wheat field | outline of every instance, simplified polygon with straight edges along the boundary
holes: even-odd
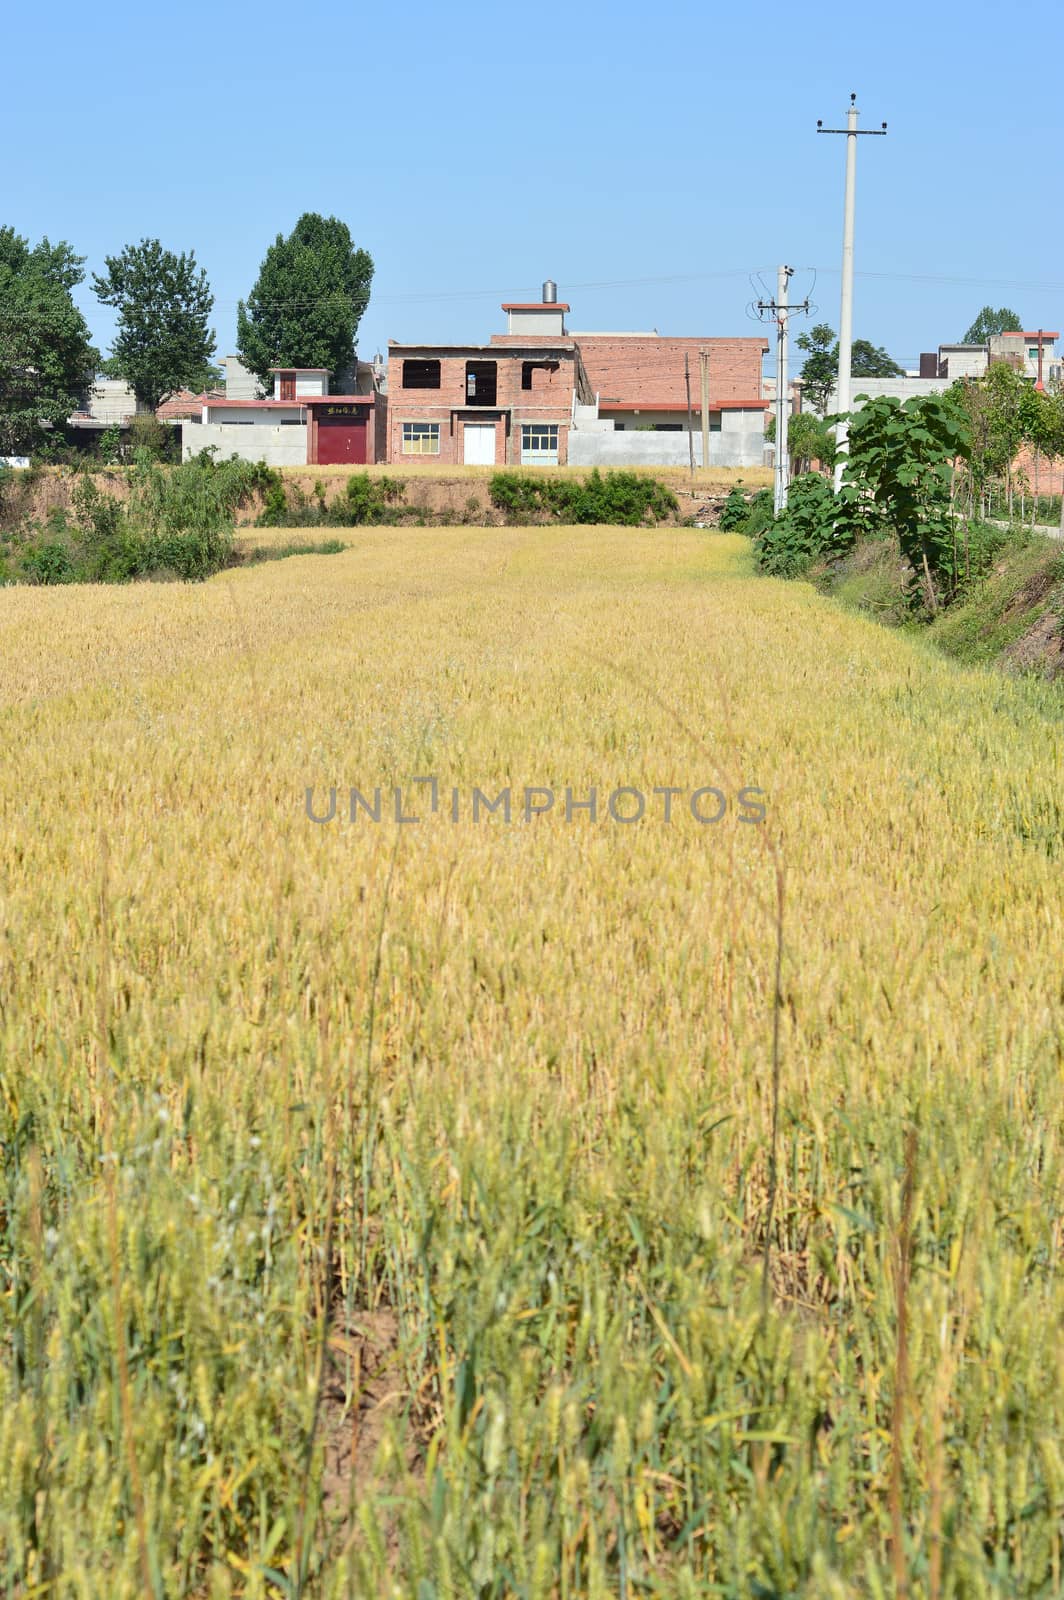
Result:
[[[348,550],[242,568],[200,584],[5,590],[0,598],[0,1140],[0,1569],[5,1594],[21,1596],[632,1597],[1052,1596],[1061,1593],[1064,1390],[1061,1139],[1064,1128],[1064,703],[1047,688],[957,669],[916,642],[841,612],[806,586],[753,577],[743,540],[689,529],[348,529]]]

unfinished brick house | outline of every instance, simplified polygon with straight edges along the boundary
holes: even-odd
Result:
[[[485,345],[404,345],[390,340],[388,376],[389,461],[427,459],[439,464],[504,465],[565,465],[575,398],[591,403],[592,396],[576,344],[564,331],[565,304],[557,302],[533,305],[506,304],[510,333]]]
[[[723,411],[740,409],[763,414],[762,364],[769,342],[763,337],[714,338],[671,337],[650,333],[615,334],[575,333],[592,390],[597,394],[599,415],[612,420],[617,431],[639,426],[663,432],[686,428],[687,407],[685,361],[690,377],[692,409],[700,420],[700,351],[709,351],[711,431],[720,431]]]
[[[710,351],[710,464],[762,465],[765,415],[761,370],[768,343],[764,337],[673,338],[651,333],[570,333],[564,325],[569,306],[557,300],[554,283],[546,281],[541,302],[506,302],[507,330],[482,346],[389,344],[389,461],[426,457],[436,462],[490,465],[686,465],[688,458],[685,357],[690,371],[695,455],[701,461],[700,350]]]

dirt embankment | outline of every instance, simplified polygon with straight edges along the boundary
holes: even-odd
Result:
[[[371,479],[386,476],[403,485],[402,505],[428,521],[468,522],[480,525],[503,525],[507,517],[490,502],[488,469],[448,468],[435,473],[383,466],[369,469]],[[69,467],[32,468],[13,475],[0,505],[0,527],[13,528],[27,522],[44,522],[52,509],[70,510],[76,485],[87,475]],[[727,495],[736,483],[753,494],[771,475],[752,468],[748,473],[729,469],[697,475],[693,486],[688,474],[669,469],[652,475],[671,489],[680,505],[674,521],[680,524],[691,520],[702,526],[716,526]],[[323,496],[328,504],[341,493],[351,469],[287,469],[281,474],[289,498],[312,505]],[[128,497],[129,468],[115,467],[90,474],[98,490],[122,501]],[[239,525],[253,524],[263,508],[263,495],[252,495],[237,517]],[[560,469],[559,476],[587,477],[581,469]]]
[[[449,475],[436,477],[418,475],[398,478],[403,486],[402,498],[398,503],[415,518],[422,513],[428,523],[437,520],[486,526],[501,526],[514,519],[492,504],[487,478],[455,479]],[[692,520],[700,526],[717,527],[731,484],[709,484],[693,488],[670,482],[669,486],[678,501],[678,512],[667,522],[682,525]],[[323,490],[327,505],[343,488],[332,479],[321,479],[309,470],[304,476],[285,472],[284,481],[290,503],[299,495],[312,506],[319,497],[314,490]],[[252,500],[240,514],[239,522],[245,525],[254,521],[261,507]],[[546,515],[540,520],[552,520]]]
[[[865,541],[844,558],[811,573],[815,585],[847,605],[891,626],[911,626],[917,620],[928,638],[948,656],[966,665],[986,665],[1064,683],[1064,544],[1055,539],[1026,536],[1003,548],[986,575],[932,617],[914,612],[911,600],[913,572],[891,540]]]
[[[99,491],[122,501],[128,498],[128,470],[120,468],[108,469],[89,474],[67,467],[31,468],[15,471],[6,482],[0,502],[0,527],[7,529],[15,528],[26,522],[44,522],[53,509],[71,510],[76,485],[89,475]]]

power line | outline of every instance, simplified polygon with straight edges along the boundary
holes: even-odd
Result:
[[[954,285],[981,288],[1008,288],[1032,292],[1064,294],[1064,281],[1022,280],[1006,278],[855,270],[855,277],[870,280]],[[467,290],[420,290],[372,295],[365,309],[391,305],[442,303],[469,301],[523,293],[539,293],[539,286],[514,287]],[[576,291],[595,291],[685,283],[753,276],[769,268],[739,268],[710,272],[699,272],[574,283],[569,288]],[[300,311],[322,306],[351,304],[347,296],[321,296],[262,302],[264,309]],[[32,309],[0,308],[0,320],[17,321],[36,315]],[[234,310],[241,303],[239,299],[215,299],[213,311]],[[829,276],[839,275],[840,267],[810,267],[802,269]]]

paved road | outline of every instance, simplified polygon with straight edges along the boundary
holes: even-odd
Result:
[[[1064,529],[1058,525],[1035,524],[1030,531],[1055,539],[1064,539]],[[991,519],[992,524],[1000,528],[1007,528],[1013,524],[1003,520]]]

